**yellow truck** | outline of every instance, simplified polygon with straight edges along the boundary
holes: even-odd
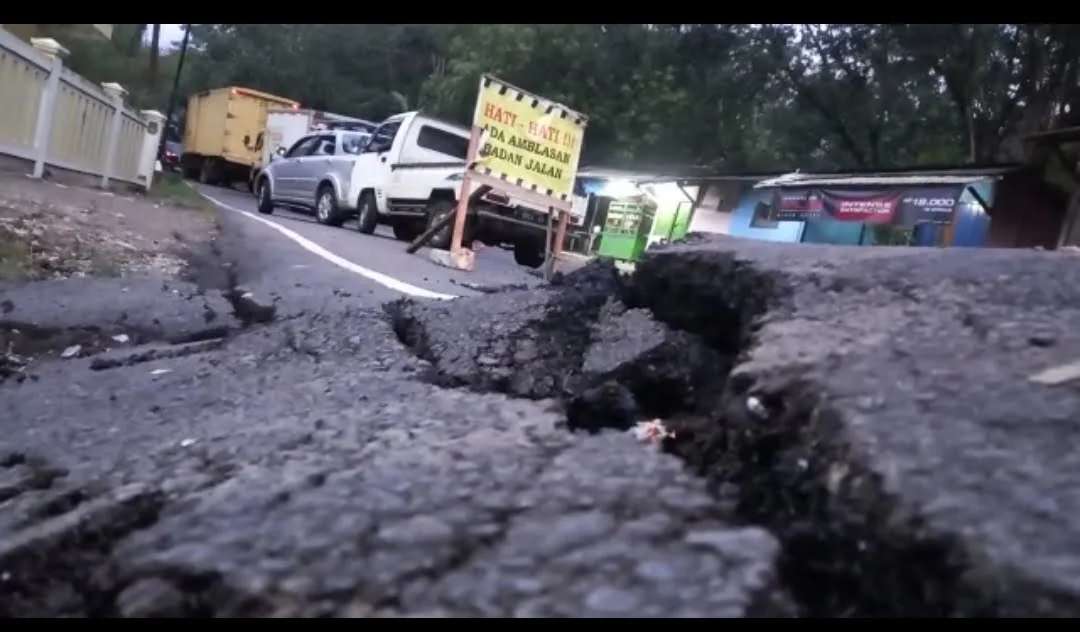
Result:
[[[180,164],[183,174],[202,183],[230,186],[237,182],[247,182],[252,168],[259,164],[262,154],[268,109],[279,107],[299,108],[299,102],[246,88],[233,86],[211,90],[192,95],[188,101],[182,154]]]

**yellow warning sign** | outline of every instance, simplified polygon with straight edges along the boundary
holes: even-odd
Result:
[[[587,121],[585,116],[555,102],[538,97],[485,74],[481,79],[479,95],[473,124],[483,130],[475,160],[469,169],[489,182],[496,180],[552,200],[554,206],[569,210],[582,142]]]

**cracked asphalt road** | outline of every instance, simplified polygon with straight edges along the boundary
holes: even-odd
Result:
[[[1032,386],[1029,374],[1080,356],[1080,266],[1051,253],[788,247],[723,240],[681,244],[653,252],[629,285],[601,266],[590,266],[556,286],[442,301],[404,300],[398,294],[323,261],[255,221],[225,213],[219,253],[195,258],[197,284],[157,279],[73,282],[2,288],[14,309],[4,317],[49,326],[136,327],[166,337],[227,323],[236,330],[223,343],[96,371],[91,357],[40,363],[29,378],[0,388],[0,616],[403,616],[728,617],[808,615],[1071,616],[1080,613],[1075,568],[1080,462],[1071,449],[1080,397],[1074,386]],[[218,291],[225,262],[256,299],[278,306],[275,322],[240,328]],[[662,412],[678,431],[664,453],[612,429]],[[444,273],[421,259],[412,282],[436,290]]]
[[[259,297],[278,300],[279,320],[232,336],[225,349],[93,371],[89,357],[41,364],[25,382],[0,386],[4,407],[0,523],[0,611],[7,615],[326,615],[405,614],[519,616],[739,616],[774,599],[776,541],[758,528],[727,528],[713,510],[704,485],[675,459],[644,448],[626,434],[577,439],[561,427],[556,404],[438,388],[421,379],[425,364],[399,343],[380,305],[397,294],[331,266],[249,220],[226,215],[221,249],[237,264],[241,284]],[[8,318],[46,325],[138,326],[169,333],[206,327],[209,310],[228,323],[228,305],[213,294],[193,297],[190,283],[130,280],[85,282],[71,281],[7,289],[3,295],[16,306]],[[213,261],[201,261],[203,279],[213,285]]]
[[[471,273],[435,266],[428,260],[426,248],[414,255],[404,253],[405,243],[395,239],[389,226],[379,226],[374,235],[368,236],[357,233],[355,220],[351,220],[339,229],[318,224],[312,215],[279,207],[272,215],[259,217],[275,223],[317,243],[325,249],[354,263],[377,272],[390,275],[396,279],[431,291],[464,296],[477,294],[466,286],[461,286],[462,282],[493,286],[520,284],[532,287],[541,284],[540,278],[514,262],[512,252],[496,248],[484,249],[477,257],[477,269]],[[217,187],[201,186],[200,191],[232,208],[256,213],[255,201],[247,192]]]

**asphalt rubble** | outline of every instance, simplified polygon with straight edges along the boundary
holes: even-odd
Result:
[[[511,288],[447,302],[408,300],[313,314],[279,310],[242,288],[241,266],[211,264],[198,276],[206,311],[232,314],[193,325],[189,316],[125,349],[81,359],[94,377],[67,401],[48,384],[74,379],[45,365],[4,397],[19,420],[75,420],[76,432],[14,429],[0,445],[0,616],[188,616],[1068,617],[1080,615],[1078,452],[1079,390],[1068,384],[1032,383],[1031,375],[1076,361],[1080,347],[1080,267],[1051,253],[788,246],[696,238],[649,251],[631,278],[598,261],[533,290]],[[657,419],[669,433],[658,447],[634,438],[636,426]],[[99,439],[97,409],[110,411],[113,438]],[[171,368],[144,386],[140,376],[164,358]],[[158,432],[177,433],[185,437],[163,449]]]
[[[1078,528],[1080,457],[1071,446],[1080,428],[1080,390],[1075,385],[1038,383],[1030,378],[1050,367],[1074,364],[1080,351],[1080,266],[1053,253],[875,248],[789,247],[699,236],[649,253],[631,278],[620,278],[613,268],[595,263],[546,289],[440,304],[403,300],[389,306],[399,339],[432,365],[427,378],[438,384],[527,398],[559,398],[570,431],[628,430],[641,421],[660,418],[671,434],[663,448],[707,480],[722,520],[731,525],[763,527],[777,539],[776,588],[793,598],[800,616],[997,617],[1076,616],[1080,611]],[[473,323],[465,331],[451,323]]]

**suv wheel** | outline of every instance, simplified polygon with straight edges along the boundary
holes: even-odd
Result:
[[[268,215],[274,213],[274,206],[272,198],[270,184],[266,178],[261,178],[256,186],[257,198],[257,209],[259,213]]]
[[[374,197],[371,192],[365,192],[361,196],[358,202],[358,231],[364,234],[372,234],[376,229],[378,222],[378,212]]]
[[[316,196],[315,214],[318,222],[325,225],[337,227],[343,225],[344,219],[339,210],[334,190],[332,186],[328,184],[324,184],[319,187]]]

